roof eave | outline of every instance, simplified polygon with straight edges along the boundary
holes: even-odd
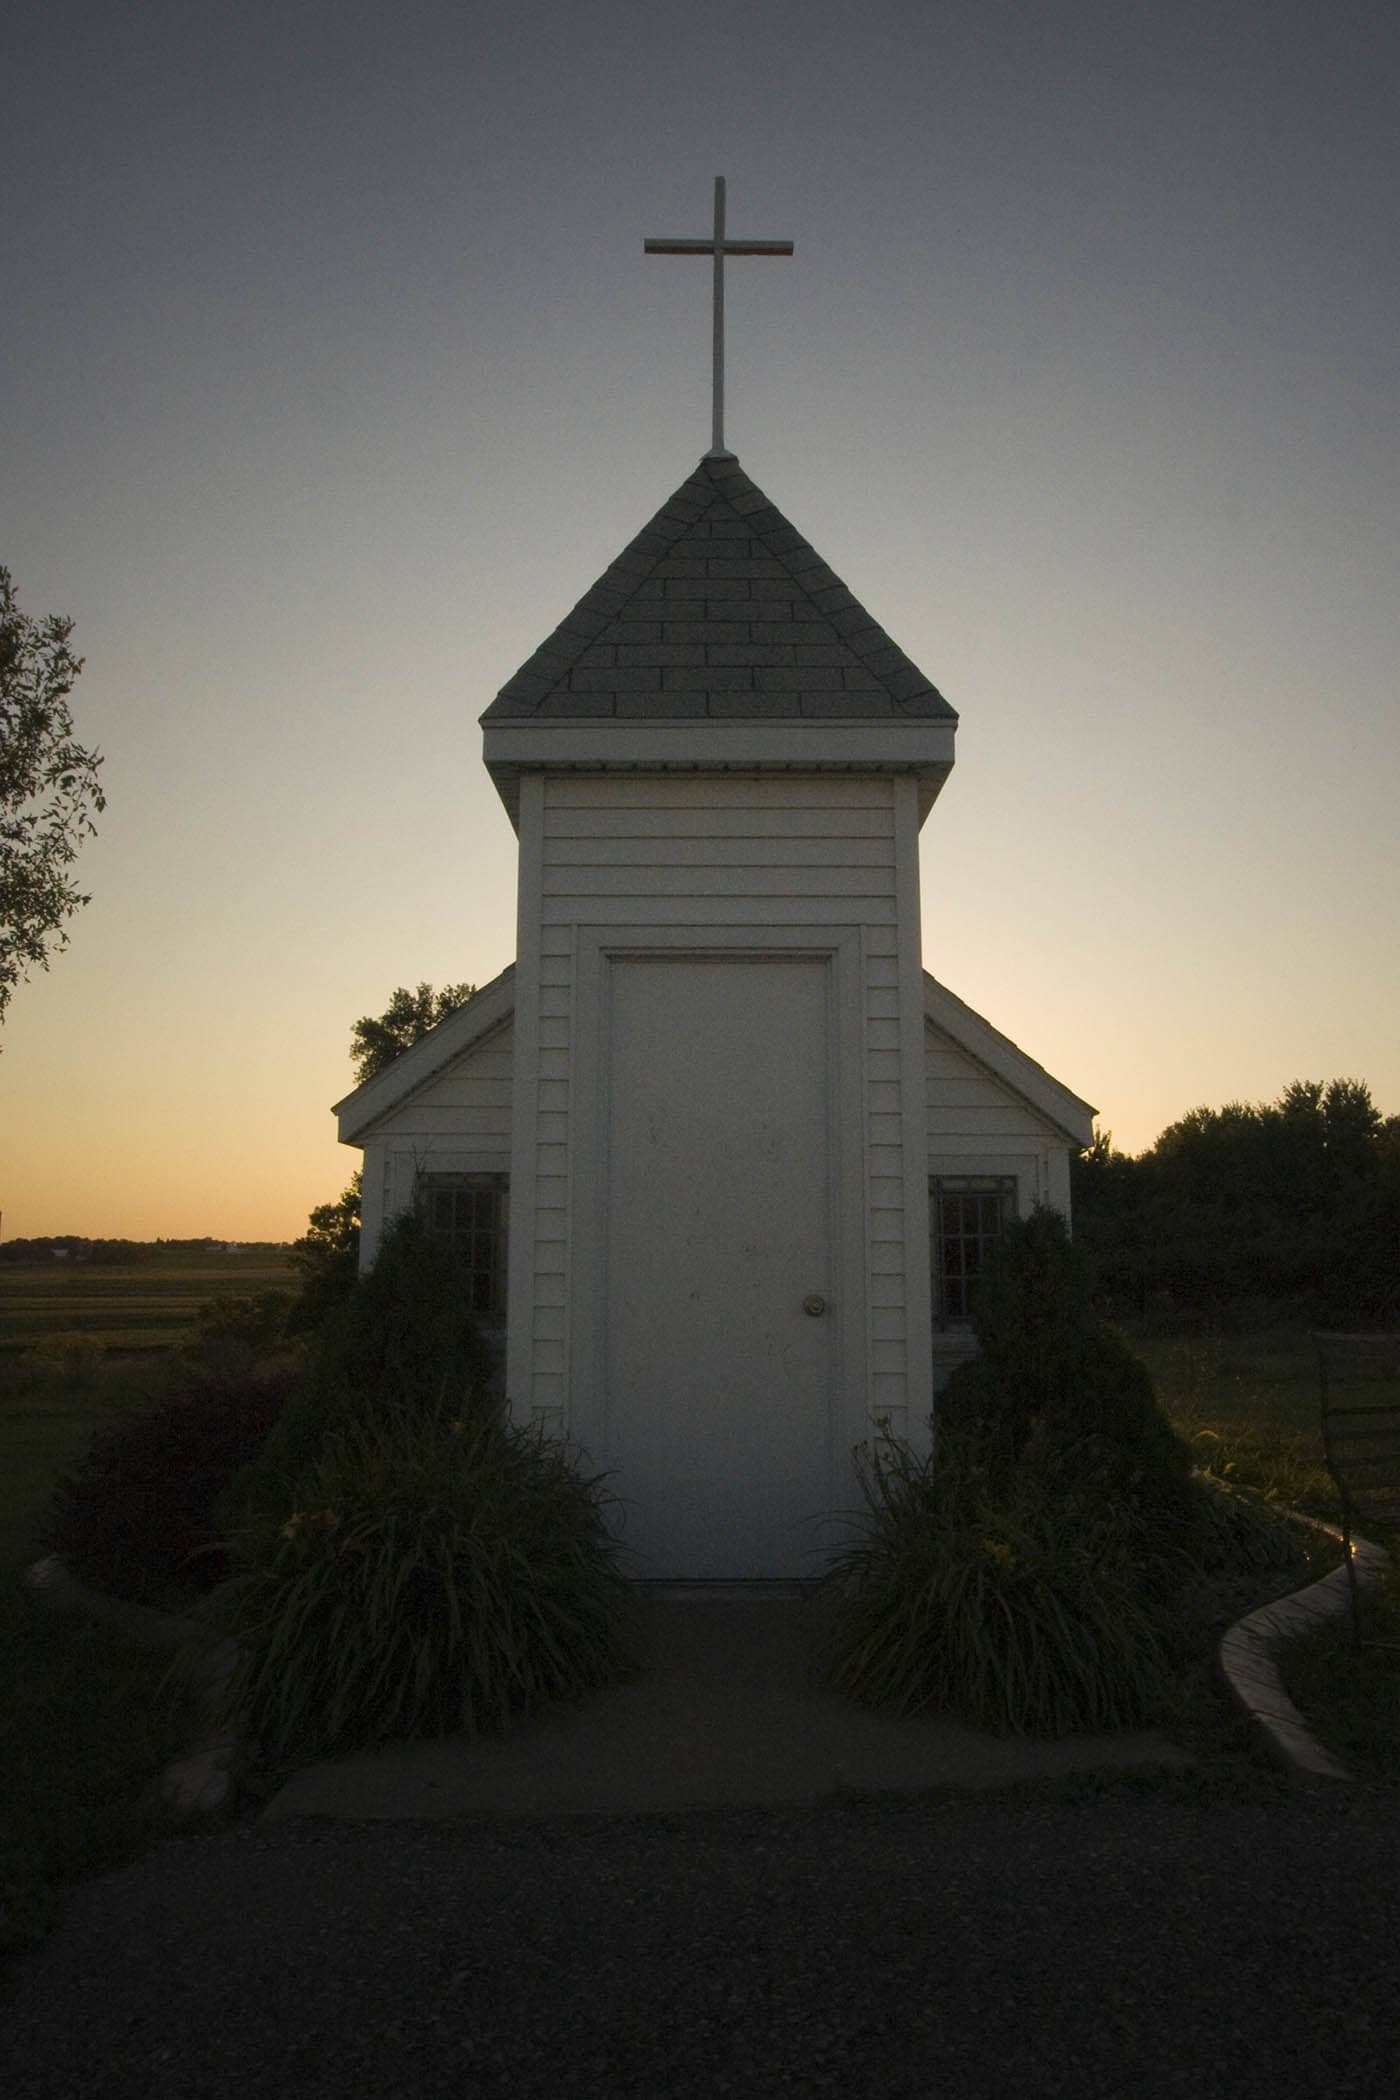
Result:
[[[640,719],[629,722],[626,755],[618,753],[617,721],[610,717],[539,717],[497,720],[482,718],[485,764],[517,831],[519,780],[525,773],[563,771],[815,771],[912,773],[918,778],[920,823],[943,786],[954,762],[955,720],[877,717],[846,720],[818,717]]]
[[[1066,1087],[1021,1048],[925,971],[924,976],[924,1017],[1022,1099],[1077,1147],[1087,1147],[1092,1141],[1096,1109]]]
[[[385,1069],[360,1085],[331,1108],[338,1120],[338,1142],[361,1146],[377,1122],[397,1109],[444,1066],[511,1017],[514,1008],[514,963],[392,1061]]]

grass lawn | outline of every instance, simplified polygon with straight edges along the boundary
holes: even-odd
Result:
[[[1393,1570],[1383,1586],[1363,1599],[1360,1617],[1360,1644],[1352,1640],[1349,1619],[1319,1628],[1287,1649],[1281,1659],[1281,1674],[1290,1697],[1309,1718],[1319,1736],[1361,1775],[1393,1783],[1400,1782],[1400,1582]],[[1393,1559],[1400,1559],[1399,1537],[1388,1542]]]
[[[1319,1421],[1318,1378],[1311,1344],[1306,1334],[1271,1331],[1228,1336],[1201,1335],[1158,1337],[1129,1333],[1130,1345],[1150,1370],[1162,1406],[1203,1467],[1335,1523],[1340,1516],[1336,1490],[1324,1466]]]
[[[82,1450],[95,1429],[155,1396],[152,1368],[101,1366],[76,1375],[0,1362],[0,1679],[7,1691],[0,1713],[0,1951],[14,1952],[43,1930],[54,1883],[116,1863],[166,1824],[150,1793],[163,1766],[189,1746],[197,1720],[184,1698],[159,1688],[169,1658],[102,1626],[40,1610],[22,1584],[23,1569],[39,1555],[36,1532],[55,1474]]]
[[[1131,1337],[1132,1345],[1151,1370],[1158,1394],[1179,1432],[1193,1444],[1199,1463],[1332,1523],[1341,1521],[1337,1491],[1323,1463],[1317,1363],[1307,1334],[1271,1331],[1233,1336]],[[1394,1565],[1383,1586],[1365,1602],[1360,1647],[1353,1642],[1348,1617],[1328,1622],[1282,1652],[1280,1666],[1286,1689],[1319,1738],[1364,1777],[1400,1781],[1400,1532],[1362,1524],[1362,1533],[1390,1552]]]

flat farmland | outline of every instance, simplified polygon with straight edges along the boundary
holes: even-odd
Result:
[[[112,1265],[73,1259],[0,1266],[0,1352],[15,1355],[58,1337],[76,1337],[107,1352],[146,1351],[176,1347],[192,1337],[200,1306],[218,1297],[249,1295],[271,1289],[295,1289],[300,1279],[282,1254],[262,1249],[244,1254],[203,1252]]]

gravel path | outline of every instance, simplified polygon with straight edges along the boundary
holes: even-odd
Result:
[[[1356,1788],[1311,1789],[1262,1777],[1223,1797],[1186,1784],[1158,1792],[948,1795],[925,1801],[542,1823],[243,1824],[222,1835],[168,1840],[141,1861],[73,1890],[53,1938],[15,1970],[5,2013],[9,2052],[0,2087],[10,2100],[172,2100],[427,2095],[473,2100],[841,2094],[859,2099],[1075,2095],[1075,2100],[1396,2094],[1400,2070],[1400,1793]]]

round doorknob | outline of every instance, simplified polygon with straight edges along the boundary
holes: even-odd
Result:
[[[820,1317],[827,1311],[827,1299],[819,1293],[814,1293],[807,1296],[803,1302],[803,1311],[811,1317]]]

